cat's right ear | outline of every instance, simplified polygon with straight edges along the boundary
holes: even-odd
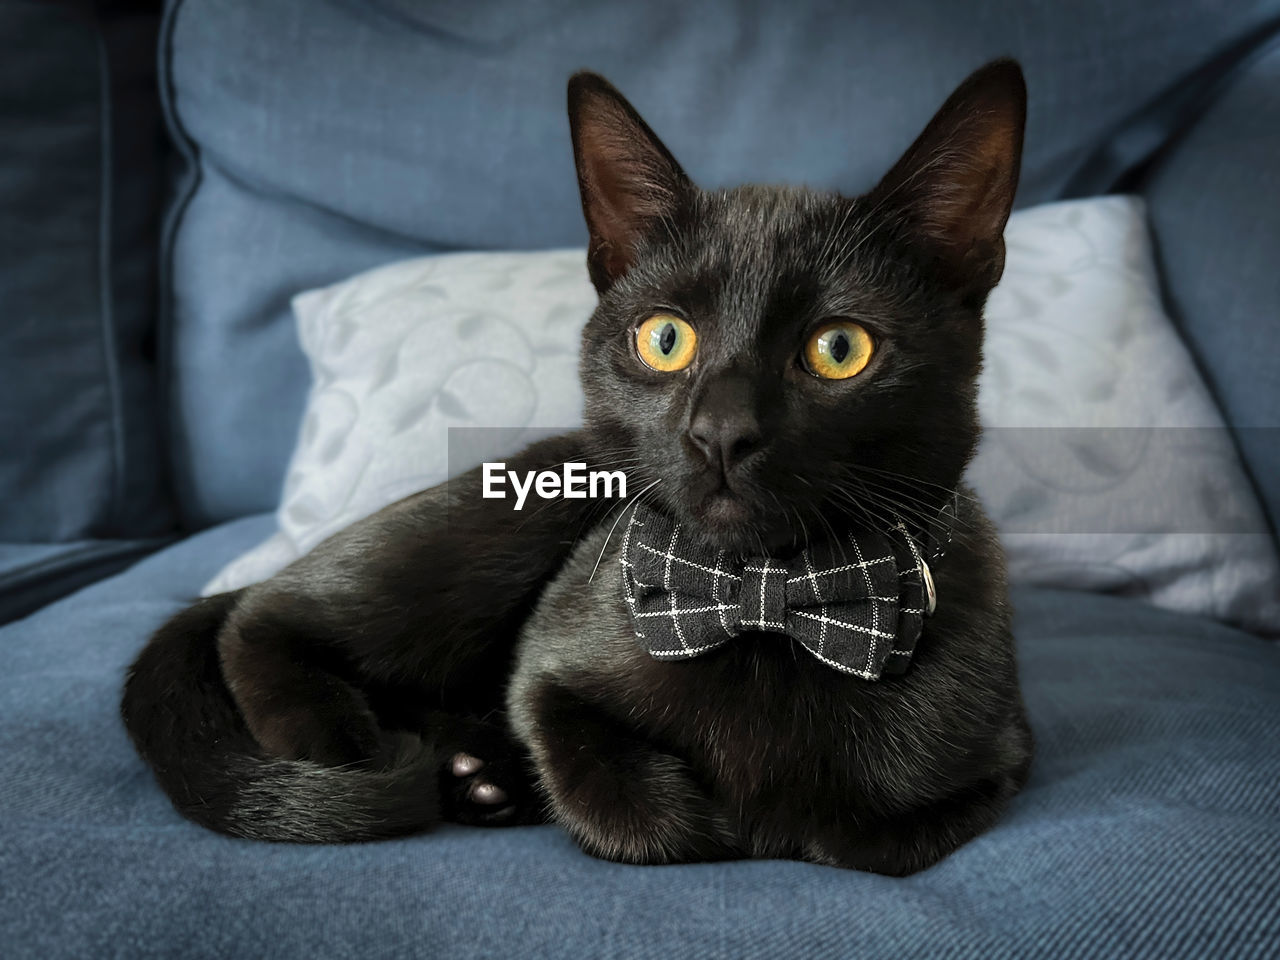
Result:
[[[982,297],[1000,280],[1005,256],[1003,233],[1016,195],[1026,113],[1026,88],[1021,69],[1015,61],[1003,58],[978,69],[951,95],[919,137],[870,195],[876,207],[889,213],[887,219],[912,225],[920,241],[938,255],[938,264],[959,286]]]
[[[675,215],[693,191],[693,185],[669,151],[619,92],[604,78],[589,72],[579,72],[570,79],[568,87],[568,109],[574,154],[584,214],[589,232],[588,264],[591,281],[601,294],[631,267],[639,240]]]

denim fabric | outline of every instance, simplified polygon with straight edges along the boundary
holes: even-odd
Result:
[[[153,61],[159,13],[128,12],[146,6],[11,0],[0,7],[0,321],[0,541],[39,542],[150,536],[171,526],[159,440],[152,350],[163,135]]]
[[[1280,332],[1280,114],[1280,30],[1268,47],[1222,94],[1207,114],[1180,140],[1156,168],[1145,190],[1172,312],[1203,365],[1204,372],[1229,421],[1236,426],[1239,445],[1275,528],[1280,528]]]
[[[405,1],[285,0],[272,3],[172,0],[162,50],[170,122],[188,157],[187,187],[174,211],[166,250],[173,266],[166,285],[174,458],[181,506],[189,522],[201,524],[275,506],[309,378],[287,307],[292,294],[398,257],[453,248],[506,249],[582,244],[584,235],[574,181],[564,104],[565,78],[581,66],[603,71],[623,89],[700,183],[715,186],[747,180],[788,181],[861,192],[885,171],[962,76],[991,56],[1016,54],[1026,65],[1031,103],[1021,203],[1054,199],[1099,144],[1187,73],[1280,8],[1275,0],[1225,9],[1215,0],[1180,0],[1158,6],[1090,0],[1069,4],[1029,4],[1014,0],[945,5],[934,0],[881,0],[839,6],[811,0],[786,4],[708,3],[582,4],[559,0],[433,4]]]
[[[591,860],[555,826],[491,831],[451,827],[418,837],[362,846],[305,848],[231,840],[190,825],[175,814],[131,749],[116,714],[123,669],[146,636],[224,562],[272,530],[270,515],[215,528],[0,630],[0,937],[6,957],[164,956],[203,957],[723,957],[1064,958],[1087,957],[1274,957],[1280,926],[1280,649],[1228,628],[1106,596],[1030,591],[1015,594],[1025,693],[1039,747],[1032,779],[999,825],[934,868],[909,879],[892,879],[791,862],[768,861],[672,867],[632,867]]]

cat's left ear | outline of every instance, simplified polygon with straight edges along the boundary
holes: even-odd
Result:
[[[573,146],[583,208],[589,232],[588,264],[591,280],[601,294],[632,265],[638,242],[665,219],[672,218],[693,192],[693,185],[665,146],[621,94],[601,76],[582,71],[571,77],[568,88],[568,107]]]
[[[978,69],[955,90],[914,143],[870,195],[869,200],[893,216],[904,218],[914,234],[937,253],[947,275],[963,292],[983,297],[999,281],[1004,264],[1003,232],[1012,207],[1018,181],[1026,113],[1026,89],[1021,68],[1011,59],[1000,59]]]

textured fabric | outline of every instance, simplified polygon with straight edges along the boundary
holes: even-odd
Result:
[[[900,518],[893,529],[849,536],[846,543],[820,542],[787,559],[766,556],[737,558],[699,543],[677,522],[639,503],[630,511],[620,554],[622,591],[638,641],[654,658],[684,660],[713,650],[746,632],[785,633],[829,667],[870,680],[906,671],[930,606],[925,583],[932,584],[928,566],[938,555],[917,543]]]
[[[1270,515],[1273,531],[1280,527],[1280,363],[1280,270],[1275,269],[1280,256],[1280,174],[1280,32],[1247,72],[1236,78],[1200,122],[1167,153],[1144,186],[1160,251],[1165,285],[1176,319],[1199,357],[1208,380],[1236,432],[1242,451]]]
[[[159,440],[152,357],[162,138],[153,56],[159,13],[112,12],[113,5],[44,0],[7,0],[0,9],[0,308],[0,540],[18,543],[147,537],[171,526]]]
[[[753,179],[863,191],[889,167],[961,78],[990,57],[1010,53],[1025,64],[1031,102],[1020,203],[1055,199],[1097,144],[1184,74],[1276,11],[1276,0],[1225,9],[1217,0],[1180,0],[1161,4],[1157,17],[1146,5],[1090,0],[1062,5],[999,0],[944,5],[932,0],[871,0],[857,4],[685,2],[585,5],[558,0],[512,3],[425,4],[408,0],[283,0],[271,3],[175,0],[162,50],[171,123],[190,158],[188,182],[174,209],[167,294],[175,468],[185,517],[198,524],[275,506],[306,396],[307,368],[294,337],[287,304],[292,294],[392,260],[430,251],[565,246],[584,242],[564,107],[565,80],[575,68],[598,68],[628,94],[696,180],[711,187]]]
[[[978,399],[986,436],[968,476],[1004,535],[1013,582],[1138,595],[1167,608],[1210,616],[1262,633],[1280,634],[1280,562],[1232,440],[1189,355],[1161,309],[1141,200],[1117,196],[1033,207],[1015,213],[1008,224],[1006,273],[988,304],[986,358]],[[567,429],[580,423],[582,400],[576,369],[580,330],[596,301],[581,250],[532,253],[469,253],[420,258],[389,265],[295,298],[298,333],[312,368],[312,386],[272,537],[224,569],[204,590],[208,594],[236,588],[270,575],[336,531],[395,500],[485,461],[503,458],[535,439],[534,427]]]
[[[1280,650],[1229,628],[1110,597],[1026,590],[1014,594],[1023,685],[1038,747],[1030,781],[995,828],[922,875],[899,880],[780,860],[673,867],[631,867],[590,859],[556,826],[487,831],[452,827],[414,838],[348,847],[271,846],[221,837],[179,819],[133,752],[116,714],[124,668],[150,630],[179,608],[218,566],[268,533],[273,521],[266,515],[209,531],[0,631],[0,924],[6,957],[170,956],[314,958],[453,957],[782,958],[1136,958],[1273,957],[1280,924]]]

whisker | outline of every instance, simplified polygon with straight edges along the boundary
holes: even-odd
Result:
[[[954,488],[931,481],[894,471],[877,468],[864,464],[845,464],[845,469],[861,472],[866,471],[910,483],[914,485],[932,487],[947,493],[949,497],[953,495],[972,502],[978,502],[976,498],[965,493],[958,487]]]
[[[865,494],[878,500],[882,505],[890,507],[914,519],[923,525],[931,524],[937,521],[945,505],[938,505],[930,501],[920,499],[895,487],[864,478],[851,477],[861,486]],[[953,526],[971,531],[977,528],[974,522],[960,515],[953,515],[951,522]]]
[[[643,489],[626,503],[610,528],[588,581],[589,584],[593,582],[594,578],[609,544],[612,536],[618,524],[626,513],[626,507],[635,503],[648,491],[662,482],[662,478],[658,478]]]

